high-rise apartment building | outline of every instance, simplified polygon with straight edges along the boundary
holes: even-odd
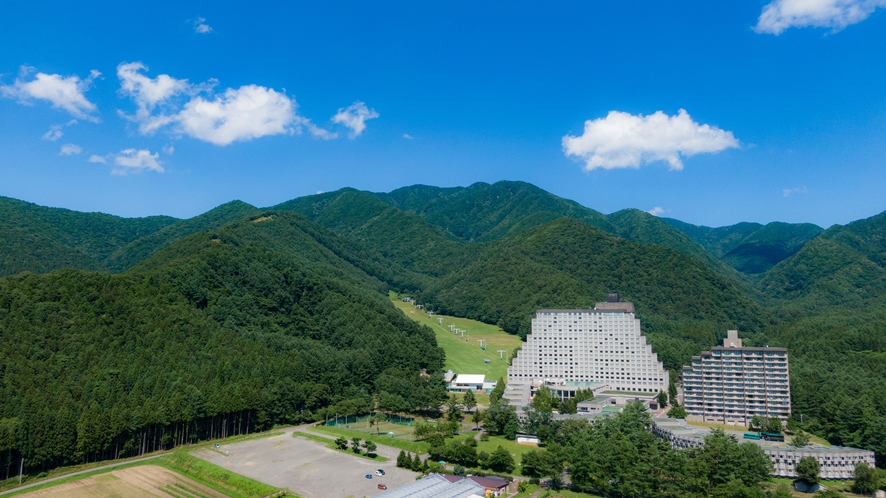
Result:
[[[640,320],[635,317],[633,303],[619,301],[617,294],[610,294],[605,302],[597,303],[594,309],[539,309],[532,323],[532,331],[508,370],[508,384],[529,384],[550,381],[563,381],[581,385],[585,383],[606,384],[610,390],[651,393],[668,390],[669,379],[667,372],[641,333]]]
[[[736,331],[728,331],[723,347],[717,347],[692,358],[692,366],[684,366],[682,371],[684,403],[688,419],[715,422],[747,425],[755,414],[768,418],[777,417],[786,422],[791,412],[788,357],[787,349],[772,347],[744,347]]]

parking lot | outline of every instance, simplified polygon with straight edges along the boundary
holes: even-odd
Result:
[[[193,455],[234,472],[274,486],[285,487],[306,497],[317,498],[334,498],[373,496],[383,492],[376,487],[380,483],[386,484],[389,489],[415,480],[417,473],[396,468],[395,459],[385,462],[377,462],[335,451],[309,439],[292,437],[293,429],[287,429],[283,435],[223,445],[216,450],[208,449],[196,451]],[[376,469],[383,469],[387,475],[380,477],[375,475]],[[372,479],[366,479],[364,474],[372,474]]]

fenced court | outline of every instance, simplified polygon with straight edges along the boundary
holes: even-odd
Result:
[[[414,441],[413,431],[415,420],[411,417],[388,414],[377,414],[370,417],[369,415],[359,416],[349,415],[329,417],[325,425],[329,427],[335,427],[363,433],[372,434],[410,441]]]

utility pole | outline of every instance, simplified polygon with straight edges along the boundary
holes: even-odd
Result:
[[[23,466],[24,458],[22,456],[20,466],[20,471],[19,476],[18,483],[20,486],[22,482]]]

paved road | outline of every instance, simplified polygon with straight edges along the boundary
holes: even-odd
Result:
[[[106,465],[85,470],[62,475],[57,477],[50,478],[27,484],[14,488],[0,492],[0,495],[8,494],[59,480],[100,470],[108,469],[119,465],[139,462],[153,459],[163,455],[154,455],[147,457],[124,461],[117,461],[111,464]]]

